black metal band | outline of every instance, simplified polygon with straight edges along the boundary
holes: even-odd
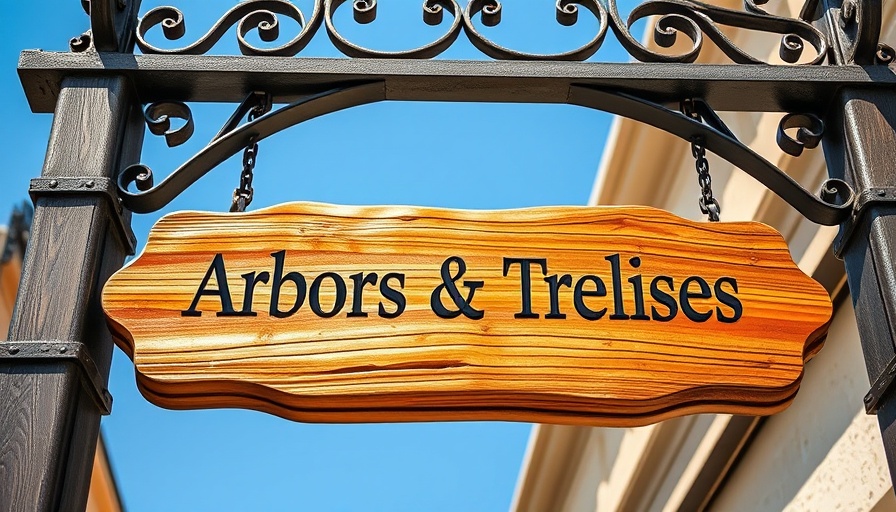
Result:
[[[81,195],[100,196],[106,199],[112,212],[113,224],[121,242],[131,256],[136,252],[136,237],[131,229],[130,222],[123,217],[124,211],[117,193],[117,183],[114,179],[99,177],[60,177],[58,178],[35,178],[31,180],[29,193],[35,204],[40,197]]]
[[[45,360],[77,363],[81,371],[82,383],[90,394],[102,414],[107,415],[111,414],[112,397],[105,385],[93,360],[84,344],[79,342],[45,341],[29,341],[17,342],[0,342],[0,361],[8,361],[12,360],[21,361]]]
[[[881,373],[871,386],[871,388],[864,398],[865,409],[867,414],[877,414],[879,403],[884,396],[889,392],[896,377],[896,355],[889,362]]]
[[[840,232],[833,245],[834,252],[837,257],[842,259],[842,255],[854,234],[855,230],[864,214],[870,209],[874,207],[889,206],[896,213],[896,187],[873,187],[857,193],[854,201],[853,210],[851,216],[842,223]]]

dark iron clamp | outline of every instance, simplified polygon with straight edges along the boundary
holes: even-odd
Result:
[[[70,196],[74,195],[87,196],[99,196],[105,200],[111,212],[110,219],[114,227],[114,231],[129,255],[135,254],[137,242],[129,221],[130,213],[124,210],[121,204],[115,180],[103,177],[89,177],[80,177],[36,178],[31,180],[29,194],[36,205],[41,197],[58,196]]]
[[[871,388],[865,396],[863,400],[867,414],[871,415],[877,413],[879,409],[879,404],[883,397],[890,392],[896,379],[896,355],[889,362],[872,384]]]
[[[855,194],[851,214],[841,225],[840,231],[833,245],[835,256],[841,259],[844,252],[853,236],[863,217],[876,209],[886,208],[889,213],[896,212],[896,187],[871,187]]]
[[[5,341],[0,343],[0,361],[11,362],[26,361],[30,363],[37,361],[60,362],[75,363],[79,368],[82,384],[91,397],[102,414],[110,415],[112,406],[112,397],[105,385],[100,373],[86,346],[79,342],[49,341]]]

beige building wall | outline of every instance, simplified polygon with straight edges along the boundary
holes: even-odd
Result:
[[[714,191],[722,206],[722,221],[758,220],[778,228],[788,241],[794,259],[804,271],[823,284],[835,300],[835,315],[824,349],[808,364],[800,392],[790,409],[766,419],[721,415],[700,415],[680,418],[641,428],[613,429],[540,425],[533,428],[513,504],[513,511],[593,512],[714,510],[719,511],[896,511],[896,504],[876,417],[865,415],[862,397],[870,389],[842,264],[830,254],[836,228],[815,226],[749,176],[714,156],[709,156]],[[626,119],[615,119],[591,198],[591,204],[641,204],[659,207],[691,219],[700,219],[695,165],[686,141]],[[827,175],[821,148],[813,149],[796,159],[780,152],[774,139],[781,113],[720,113],[738,138],[811,190],[816,191]],[[746,32],[730,32],[734,43],[754,55],[769,55],[769,62],[777,63],[777,39]],[[884,42],[896,42],[896,2],[884,2]],[[803,1],[771,2],[762,6],[778,14],[796,18]],[[728,62],[708,40],[699,62]],[[741,10],[742,1],[714,0],[714,4]]]

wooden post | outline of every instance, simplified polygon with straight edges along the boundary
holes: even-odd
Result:
[[[869,92],[851,90],[842,94],[828,127],[827,142],[825,149],[830,173],[847,181],[857,194],[857,201],[868,204],[855,219],[851,236],[840,241],[863,350],[870,382],[874,385],[882,375],[886,380],[896,356],[896,223],[896,164],[891,156],[896,143],[896,99],[891,92]],[[896,395],[891,390],[881,389],[876,407],[891,474],[896,477]],[[845,226],[841,231],[841,239],[848,230]],[[872,405],[870,395],[866,400],[866,405]]]
[[[106,279],[122,265],[128,246],[117,231],[118,213],[101,193],[61,193],[37,197],[30,244],[25,256],[22,279],[7,342],[0,345],[5,358],[0,360],[0,396],[4,396],[0,413],[0,503],[6,511],[84,510],[101,414],[92,392],[92,385],[76,359],[60,357],[17,358],[26,342],[52,352],[55,342],[80,342],[95,363],[103,387],[107,383],[113,346],[99,308],[99,294]],[[47,179],[83,177],[86,189],[90,178],[113,178],[123,166],[138,160],[143,138],[143,117],[124,77],[66,79],[60,93],[42,177]]]

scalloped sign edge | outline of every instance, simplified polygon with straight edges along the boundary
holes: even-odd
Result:
[[[110,279],[103,290],[103,309],[116,342],[134,361],[139,389],[150,402],[171,409],[245,407],[304,422],[372,422],[498,420],[601,426],[635,426],[695,413],[773,414],[786,408],[796,395],[806,363],[822,346],[833,310],[827,291],[795,266],[782,235],[759,222],[697,223],[651,207],[542,207],[511,210],[479,211],[397,206],[338,206],[313,203],[288,203],[247,213],[178,212],[164,216],[152,229],[144,251]]]

